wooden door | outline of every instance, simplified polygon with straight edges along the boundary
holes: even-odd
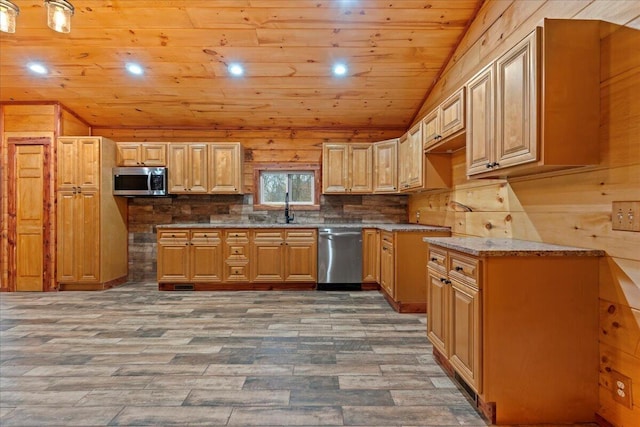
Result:
[[[494,142],[495,112],[494,92],[495,88],[494,79],[494,68],[492,64],[483,70],[467,83],[467,101],[466,150],[467,176],[487,171],[493,161],[495,141]]]
[[[77,223],[76,214],[76,191],[63,190],[65,191],[58,191],[57,202],[57,278],[58,282],[63,283],[74,282],[76,279],[76,245],[77,233],[74,228]]]
[[[349,171],[348,175],[349,179],[349,192],[356,193],[371,193],[373,190],[373,169],[372,171],[373,150],[371,144],[350,144],[349,149]]]
[[[189,144],[188,149],[188,165],[187,169],[188,175],[188,184],[187,193],[206,193],[208,188],[207,175],[208,177],[208,164],[207,160],[208,156],[206,144]]]
[[[193,230],[191,233],[190,246],[190,278],[196,282],[222,282],[222,263],[223,259],[221,232],[216,230]]]
[[[537,68],[538,58],[536,38],[536,32],[534,32],[499,59],[496,63],[496,84],[497,88],[496,111],[496,158],[494,166],[501,168],[531,162],[537,160]]]
[[[74,138],[77,142],[77,149],[76,166],[77,172],[76,179],[76,185],[84,189],[94,189],[96,190],[100,188],[101,175],[100,162],[100,138],[96,137],[88,138]]]
[[[170,194],[187,193],[189,186],[188,178],[189,174],[189,165],[188,144],[169,144],[168,167],[168,189]]]
[[[151,167],[157,167],[166,166],[166,144],[152,144],[144,143],[140,145],[139,154],[140,164],[144,166]]]
[[[409,186],[409,170],[408,166],[410,155],[410,144],[408,138],[408,133],[406,133],[400,137],[398,141],[398,186],[399,191],[405,191]]]
[[[348,151],[348,144],[323,144],[322,169],[322,183],[323,193],[344,193],[348,192],[349,159]]]
[[[189,266],[190,265],[189,258],[189,231],[183,230],[163,230],[158,232],[158,247],[157,276],[159,282],[184,282],[188,281],[190,277]]]
[[[66,189],[70,190],[77,185],[77,180],[76,176],[77,172],[77,161],[76,138],[59,138],[57,145],[57,153],[56,157],[57,165],[57,189],[62,190]]]
[[[395,274],[394,267],[394,255],[393,244],[390,243],[383,240],[381,244],[380,277],[380,285],[391,298],[395,298],[394,291]]]
[[[449,355],[449,314],[450,286],[443,279],[448,280],[441,272],[428,268],[427,273],[427,335],[432,344],[447,358]]]
[[[393,139],[373,144],[373,192],[378,193],[393,193],[397,192],[398,184],[398,157],[397,153],[398,149],[398,144],[397,139]]]
[[[284,276],[286,282],[313,282],[317,281],[317,230],[293,230],[285,232],[285,250],[284,254],[285,264],[285,269]]]
[[[408,131],[409,150],[408,159],[408,184],[410,189],[419,188],[423,186],[423,155],[422,132],[422,128],[420,123],[419,123]]]
[[[219,193],[238,194],[243,192],[242,179],[242,151],[239,143],[227,143],[223,144],[210,144],[209,153],[209,193]]]
[[[256,282],[280,282],[284,281],[284,240],[283,231],[279,230],[271,230],[267,231],[255,231],[254,236],[251,255],[252,273],[252,279]]]
[[[363,229],[362,233],[363,233],[363,274],[362,283],[379,283],[380,277],[380,231],[376,229]]]
[[[479,291],[456,280],[451,280],[450,323],[451,321],[450,361],[456,370],[477,393],[482,392],[481,373],[481,342],[480,295]]]
[[[15,229],[15,290],[20,291],[44,291],[43,279],[45,275],[44,253],[45,241],[46,208],[45,204],[46,188],[44,164],[45,152],[44,145],[17,145],[14,152],[12,169],[15,179],[13,195],[15,199]]]

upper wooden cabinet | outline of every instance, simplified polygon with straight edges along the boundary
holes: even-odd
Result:
[[[399,190],[403,192],[423,188],[423,156],[422,133],[422,124],[419,122],[399,139],[398,155],[399,163],[398,161]]]
[[[242,186],[243,170],[242,166],[243,162],[243,151],[240,143],[211,143],[209,146],[209,164],[208,169],[209,181],[208,192],[219,194],[223,193],[232,194],[242,194],[243,190]]]
[[[57,176],[57,186],[59,190],[93,189],[98,190],[101,185],[101,154],[104,150],[102,147],[102,139],[95,137],[62,137],[58,139],[57,152],[58,171]],[[104,160],[113,162],[113,154]]]
[[[398,190],[398,157],[397,153],[398,149],[398,139],[394,138],[389,140],[373,143],[373,193],[396,193]]]
[[[330,194],[358,193],[361,194],[371,193],[373,190],[373,174],[372,170],[373,156],[373,146],[369,143],[332,143],[323,145],[322,170],[322,181],[323,193]]]
[[[242,194],[242,172],[243,152],[240,143],[170,143],[169,148],[168,166],[169,182],[169,193],[176,194]]]
[[[465,141],[461,136],[465,129],[465,88],[462,87],[439,105],[422,120],[423,129],[423,133],[422,137],[425,150],[441,152],[448,151],[464,147]]]
[[[199,193],[206,193],[208,188],[207,175],[207,145],[203,143],[171,143],[169,146],[168,178],[169,186],[169,192],[175,194],[184,193],[188,194]]]
[[[466,84],[469,96],[467,104],[467,175],[471,177],[488,178],[515,176],[556,170],[571,167],[597,164],[599,160],[598,146],[600,91],[600,52],[599,25],[597,21],[568,20],[546,20],[543,27],[537,29],[498,59],[481,71]]]
[[[131,143],[124,142],[116,144],[117,150],[117,155],[116,162],[118,166],[149,166],[151,167],[166,166],[166,150],[167,144],[159,143]]]

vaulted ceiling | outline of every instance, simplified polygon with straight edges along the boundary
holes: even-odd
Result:
[[[75,8],[70,34],[57,33],[47,27],[43,0],[12,0],[20,9],[15,34],[0,33],[0,101],[59,101],[94,126],[239,129],[281,127],[288,128],[407,129],[435,81],[483,0],[90,0],[71,0]],[[49,70],[48,75],[34,75],[27,70],[27,63],[42,62]],[[124,69],[127,62],[137,62],[146,70],[142,76],[132,76]],[[232,77],[226,68],[233,62],[243,63],[245,70],[243,77]],[[348,66],[347,76],[334,77],[330,68],[339,60]]]

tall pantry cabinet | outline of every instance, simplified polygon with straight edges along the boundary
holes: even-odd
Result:
[[[125,282],[128,273],[127,258],[127,206],[126,199],[112,196],[112,169],[116,162],[116,147],[114,142],[105,138],[93,137],[59,137],[57,144],[57,279],[59,290],[100,290]]]

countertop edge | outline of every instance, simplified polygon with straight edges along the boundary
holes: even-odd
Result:
[[[597,257],[606,255],[604,250],[582,248],[537,242],[514,239],[502,239],[471,237],[466,238],[462,237],[424,237],[423,241],[427,243],[475,256],[497,257],[504,256],[536,256],[540,257],[547,256],[570,256]]]
[[[371,228],[394,232],[451,232],[450,227],[433,226],[414,224],[398,224],[376,223],[351,223],[321,224],[306,224],[302,223],[288,224],[264,224],[226,223],[185,223],[183,224],[166,224],[156,225],[156,229],[160,230],[165,229],[199,229],[203,228],[214,229],[276,229],[297,229],[304,228],[308,229],[333,228],[356,228],[360,229]]]

